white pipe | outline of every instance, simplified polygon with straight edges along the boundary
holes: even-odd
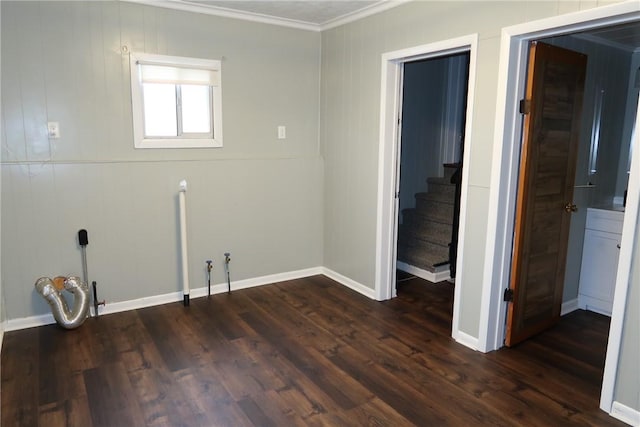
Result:
[[[185,199],[187,188],[187,183],[185,179],[180,182],[179,202],[180,214],[180,225],[181,247],[182,271],[183,290],[184,298],[184,305],[189,306],[189,296],[190,290],[189,286],[188,269],[187,240],[186,215],[186,203]]]

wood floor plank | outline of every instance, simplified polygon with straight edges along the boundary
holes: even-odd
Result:
[[[86,396],[75,399],[60,401],[40,406],[38,416],[38,425],[43,426],[75,426],[92,427],[91,415],[88,409],[88,402]]]
[[[178,391],[192,402],[197,408],[197,410],[205,415],[208,422],[207,426],[226,426],[249,427],[253,425],[250,420],[246,417],[237,403],[232,397],[222,383],[222,380],[209,369],[199,367],[173,373],[174,379],[173,385]]]
[[[254,330],[264,337],[291,363],[297,367],[300,372],[321,388],[324,393],[343,409],[349,409],[356,406],[359,402],[354,401],[353,396],[338,386],[340,379],[334,378],[336,373],[319,368],[322,366],[320,359],[321,355],[313,353],[305,348],[295,345],[294,341],[273,329],[272,326],[266,323],[253,312],[247,312],[241,316]]]
[[[32,328],[16,333],[9,333],[5,334],[2,345],[2,377],[0,394],[2,401],[1,408],[2,426],[22,426],[27,427],[38,426],[39,386],[40,373],[39,368],[39,332],[37,328]]]
[[[84,371],[84,378],[87,391],[88,404],[92,419],[93,427],[120,426],[141,426],[146,424],[141,410],[126,373],[126,369],[120,362],[115,363],[109,363]]]
[[[192,300],[190,307],[175,303],[90,319],[74,331],[63,330],[55,325],[5,333],[3,345],[1,391],[2,426],[137,426],[400,426],[421,425],[554,426],[558,425],[623,426],[598,408],[609,318],[581,311],[565,316],[558,326],[515,347],[484,354],[463,347],[451,338],[451,315],[454,287],[449,283],[432,284],[410,277],[398,286],[398,297],[384,302],[373,301],[322,276],[304,278]]]
[[[38,328],[39,336],[39,371],[48,373],[40,377],[39,390],[39,405],[58,402],[61,395],[70,398],[82,397],[86,395],[82,371],[76,364],[75,352],[68,350],[80,344],[76,339],[80,334],[75,331],[66,331],[56,325],[50,325]]]
[[[278,425],[272,420],[271,420],[253,400],[253,399],[249,397],[242,398],[238,403],[242,410],[247,416],[255,426],[271,427],[275,427]]]

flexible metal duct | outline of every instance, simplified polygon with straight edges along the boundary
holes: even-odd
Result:
[[[74,329],[80,326],[84,321],[87,318],[90,304],[90,299],[88,286],[77,277],[72,276],[67,278],[57,278],[53,280],[47,277],[43,277],[38,279],[35,284],[36,289],[46,300],[49,304],[56,322],[62,327],[66,329]],[[74,297],[73,306],[71,310],[62,294],[62,289],[72,293]]]

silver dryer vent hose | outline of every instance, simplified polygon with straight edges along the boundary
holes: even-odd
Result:
[[[67,303],[60,290],[57,289],[52,279],[45,277],[40,278],[36,281],[35,286],[36,290],[43,296],[50,306],[54,317],[57,323],[62,327],[66,329],[74,329],[80,326],[88,316],[90,301],[89,288],[80,278],[73,276],[64,279],[64,289],[74,295],[73,308],[70,310]]]

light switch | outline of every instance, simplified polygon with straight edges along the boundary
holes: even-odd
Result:
[[[277,127],[278,135],[278,139],[286,139],[286,126],[283,126],[281,125]]]
[[[48,137],[52,139],[56,139],[60,138],[60,131],[59,122],[49,122],[47,123],[48,133]]]

